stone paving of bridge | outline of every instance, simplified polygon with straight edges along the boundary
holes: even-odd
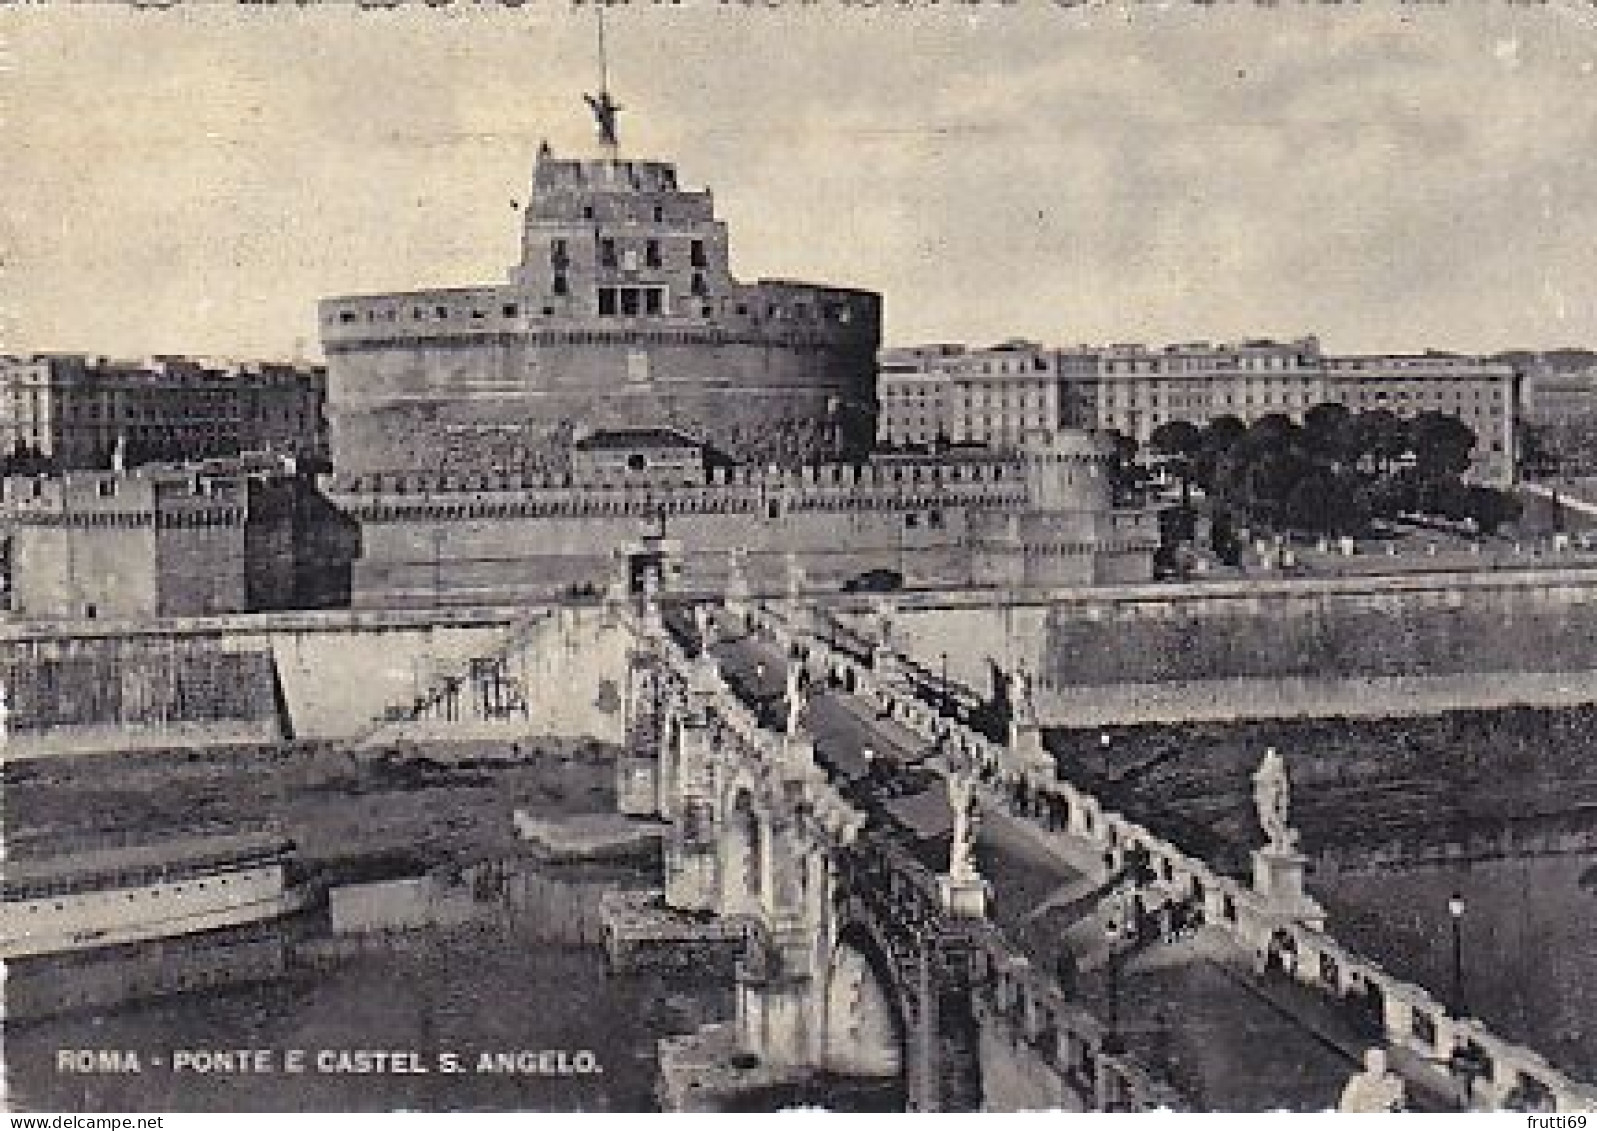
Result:
[[[1201,928],[1177,940],[1138,951],[1124,963],[1120,981],[1120,1028],[1132,1054],[1164,1074],[1202,1110],[1257,1111],[1289,1106],[1300,1111],[1332,1108],[1367,1045],[1350,1018],[1300,986],[1253,971],[1250,959],[1218,931]],[[1041,969],[1057,970],[1062,950],[1075,956],[1077,997],[1098,1017],[1107,1016],[1107,937],[1099,903],[1102,869],[1080,841],[1009,813],[1003,799],[988,793],[981,820],[977,859],[992,888],[990,914],[1016,949]],[[929,752],[926,742],[844,691],[817,687],[810,698],[806,725],[814,735],[818,760],[851,781],[867,775],[864,747],[902,765],[912,765]],[[783,654],[768,641],[746,636],[713,647],[728,680],[753,702],[765,702],[779,719],[786,678]],[[1398,1050],[1388,1051],[1395,1068],[1423,1085],[1411,1091],[1412,1107],[1435,1110],[1452,1106],[1446,1073]],[[947,831],[947,809],[898,807],[928,841]]]

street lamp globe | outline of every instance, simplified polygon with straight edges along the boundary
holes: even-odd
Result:
[[[1447,906],[1449,914],[1454,920],[1459,920],[1464,916],[1466,909],[1465,900],[1461,893],[1455,892],[1449,898]]]

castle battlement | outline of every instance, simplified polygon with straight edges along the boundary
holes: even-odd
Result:
[[[1024,492],[1024,464],[1010,455],[964,461],[914,461],[895,460],[856,464],[803,465],[799,467],[722,465],[701,469],[694,483],[640,483],[580,482],[568,474],[519,475],[487,473],[458,475],[439,475],[416,472],[337,477],[332,486],[333,493],[343,497],[471,494],[496,497],[514,493],[565,492],[609,497],[630,491],[657,499],[700,490],[711,492],[748,488],[759,492],[794,491],[823,495],[836,491],[854,495],[864,491],[949,490],[1000,485]]]

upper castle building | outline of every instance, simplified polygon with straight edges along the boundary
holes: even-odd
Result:
[[[708,191],[684,188],[670,163],[620,159],[601,123],[608,156],[586,159],[559,158],[544,144],[539,149],[523,225],[521,259],[504,284],[325,299],[319,306],[321,336],[329,372],[329,410],[336,469],[344,482],[383,473],[542,475],[568,473],[574,444],[596,430],[669,428],[736,462],[787,465],[861,456],[870,450],[875,430],[875,356],[880,340],[880,295],[860,290],[777,280],[741,283],[731,274],[728,233]]]

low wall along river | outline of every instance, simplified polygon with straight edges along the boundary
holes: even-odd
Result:
[[[935,671],[946,656],[950,676],[978,689],[989,686],[988,664],[1026,664],[1035,674],[1044,724],[1082,726],[1203,719],[1403,714],[1518,705],[1556,706],[1597,701],[1597,570],[1320,580],[1236,582],[1063,590],[1023,604],[1001,605],[980,594],[904,594],[893,620],[893,644]],[[268,614],[120,626],[108,623],[16,624],[0,635],[0,674],[11,702],[12,757],[56,750],[268,741],[278,737],[333,739],[357,736],[392,707],[410,704],[439,676],[499,649],[511,627],[540,621],[536,609],[486,609]],[[592,703],[570,701],[569,687],[594,685],[619,662],[597,606],[548,611],[509,660],[533,716],[592,713]]]

